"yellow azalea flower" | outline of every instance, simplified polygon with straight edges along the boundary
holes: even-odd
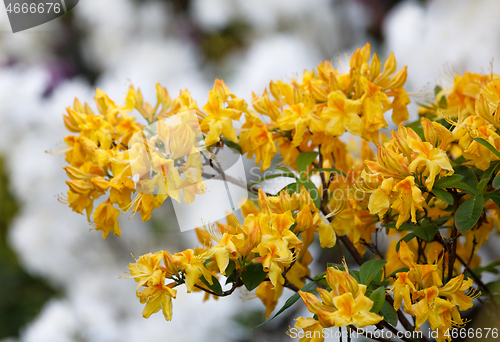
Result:
[[[350,133],[360,137],[363,129],[363,122],[359,115],[361,108],[361,102],[358,100],[349,100],[342,91],[338,90],[337,91],[330,93],[328,97],[328,107],[324,108],[321,114],[321,118],[327,123],[325,129],[328,134],[339,136],[343,134],[346,130]]]
[[[296,324],[294,328],[303,329],[304,333],[304,337],[299,340],[299,342],[324,342],[324,335],[323,331],[324,327],[316,320],[313,318],[305,318],[299,317]]]
[[[255,165],[261,164],[260,170],[263,172],[270,167],[271,161],[276,153],[277,149],[271,133],[268,129],[267,125],[262,122],[256,115],[250,112],[251,113],[246,114],[246,120],[241,128],[241,132],[238,143],[241,147],[244,154],[247,153],[247,158],[252,158],[255,154]]]
[[[164,316],[167,321],[170,321],[172,318],[172,298],[176,298],[176,290],[171,288],[176,283],[171,283],[173,284],[165,285],[161,284],[148,287],[141,291],[137,294],[140,299],[141,303],[147,303],[143,311],[143,318],[149,318],[151,314],[158,312],[161,309]]]
[[[270,117],[270,118],[274,123],[278,119],[280,115],[280,111],[276,101],[271,101],[268,93],[266,89],[262,96],[258,97],[255,93],[252,92],[252,105],[256,112]]]
[[[283,286],[278,283],[276,287],[269,281],[265,281],[260,284],[257,289],[256,292],[257,297],[261,300],[266,308],[265,315],[266,320],[271,314],[276,306],[281,295],[283,291]]]
[[[394,96],[391,107],[392,107],[392,118],[393,122],[399,125],[400,123],[409,119],[408,105],[411,103],[410,98],[404,88],[398,88],[388,92],[388,95]],[[405,80],[406,78],[406,66],[403,70],[405,71]]]
[[[246,216],[242,226],[238,226],[238,231],[243,235],[243,239],[239,238],[236,246],[239,255],[244,257],[250,254],[253,249],[261,242],[262,236],[262,231],[261,227],[268,224],[268,219],[267,215],[258,216],[254,214],[250,214]]]
[[[317,299],[317,297],[310,293],[299,291],[301,297],[309,311],[317,315],[319,323],[325,328],[333,326],[342,327],[350,325],[354,325],[359,328],[379,323],[384,318],[374,313],[370,312],[374,302],[364,295],[364,291],[365,287],[362,287],[362,291],[358,291],[353,295],[350,291],[339,295],[333,295],[334,289],[331,294],[325,290],[321,290],[320,293],[323,303]],[[329,267],[333,275],[335,270]]]
[[[293,262],[294,258],[292,254],[288,251],[285,253],[279,249],[277,245],[273,243],[268,243],[261,248],[259,253],[261,256],[252,260],[257,263],[262,263],[263,270],[269,273],[269,278],[273,285],[273,286],[284,285],[284,279],[282,274],[285,266],[289,266]],[[281,255],[286,254],[283,256]]]
[[[261,227],[262,235],[262,239],[259,245],[256,247],[255,252],[260,254],[262,256],[263,249],[270,244],[276,245],[277,251],[280,257],[286,258],[290,257],[289,249],[296,247],[302,243],[298,237],[289,229],[294,223],[295,221],[290,211],[283,214],[270,214],[269,224]]]
[[[398,228],[405,222],[409,219],[411,214],[412,222],[416,223],[416,209],[423,210],[422,206],[424,202],[424,199],[420,190],[415,184],[413,176],[409,176],[395,185],[393,191],[397,192],[397,199],[393,203],[391,207],[399,213],[398,219],[396,224],[396,228]]]
[[[203,167],[201,157],[199,152],[198,152],[188,154],[187,160],[184,166],[179,167],[179,170],[182,171],[185,177],[182,181],[183,196],[183,200],[188,204],[192,203],[195,199],[196,195],[204,194],[206,190],[205,184],[202,177]]]
[[[410,138],[409,141],[409,145],[412,150],[419,153],[417,157],[413,160],[409,166],[409,170],[413,173],[417,171],[422,172],[422,175],[426,178],[425,183],[428,190],[431,191],[436,177],[438,175],[448,176],[454,173],[453,169],[445,152],[439,148],[435,148],[428,142],[417,141]]]
[[[451,340],[450,336],[445,336],[445,332],[454,327],[462,325],[463,323],[457,308],[454,304],[447,300],[438,297],[438,291],[437,287],[432,287],[418,292],[421,298],[417,303],[412,306],[413,311],[416,317],[416,325],[417,329],[427,321],[430,325],[432,330],[438,331],[437,341],[447,341]]]
[[[364,97],[362,106],[363,114],[362,118],[363,120],[363,130],[362,137],[369,141],[373,142],[378,143],[379,139],[379,130],[386,127],[388,125],[383,115],[385,111],[389,109],[390,105],[390,102],[386,95],[380,91],[378,91],[371,96],[373,97],[367,96]]]
[[[359,293],[365,293],[366,287],[363,285],[358,283],[349,273],[345,263],[346,271],[341,271],[333,267],[327,267],[326,279],[328,284],[332,289],[330,293],[332,298],[350,292],[355,296]]]
[[[111,231],[114,235],[121,236],[121,230],[119,229],[118,218],[120,214],[120,211],[114,207],[109,199],[97,207],[94,213],[94,221],[96,225],[95,229],[103,231],[103,237],[105,240]]]
[[[447,298],[450,302],[459,307],[459,311],[465,311],[473,306],[472,298],[464,292],[470,289],[473,283],[472,279],[464,280],[464,275],[462,274],[452,279],[444,286],[439,288],[439,296],[443,296]]]
[[[180,195],[182,188],[183,180],[180,175],[178,170],[174,164],[174,160],[170,159],[166,159],[161,157],[155,154],[152,158],[152,164],[153,170],[157,173],[162,176],[157,178],[158,182],[162,182],[157,185],[162,189],[161,193],[167,194],[178,202],[180,203]]]
[[[225,271],[229,263],[229,259],[238,257],[238,252],[234,242],[237,238],[235,235],[225,233],[221,238],[213,236],[214,240],[219,243],[210,249],[214,256],[218,266],[221,275],[225,275]]]
[[[320,242],[320,246],[323,248],[331,248],[335,246],[337,239],[336,234],[333,228],[328,224],[323,221],[322,220],[319,224],[318,229],[318,233]]]
[[[370,213],[374,215],[378,214],[381,220],[390,207],[391,203],[391,194],[395,184],[393,178],[388,178],[383,181],[379,188],[374,191],[370,196],[368,207]]]
[[[309,228],[313,225],[313,217],[311,213],[311,209],[307,203],[298,213],[296,216],[297,225],[294,230],[298,232],[300,232]]]
[[[211,271],[210,273],[203,263],[213,255],[213,251],[207,251],[199,253],[195,253],[195,250],[189,249],[179,253],[176,253],[173,257],[173,261],[177,264],[179,268],[185,275],[185,281],[188,294],[193,290],[195,284],[197,283],[202,275],[211,286],[213,284]]]
[[[371,312],[370,311],[373,306],[373,301],[368,298],[364,294],[360,293],[354,298],[350,292],[337,297],[333,298],[333,304],[339,310],[335,312],[326,314],[327,319],[332,321],[336,327],[344,327],[349,325],[353,325],[358,328],[362,328],[367,326],[376,324],[383,320],[383,317]],[[320,311],[318,317],[323,315]]]
[[[335,307],[328,305],[328,303],[322,303],[316,296],[308,292],[300,291],[298,292],[307,308],[312,314],[318,315],[318,319],[320,323],[323,327],[330,327],[334,325],[329,320],[322,320],[326,313],[332,313],[336,311]],[[320,312],[323,313],[321,316],[319,314]],[[332,303],[333,305],[333,300]]]
[[[422,298],[415,304],[413,304],[412,309],[413,314],[416,316],[416,326],[419,327],[428,319],[430,313],[433,320],[434,326],[436,322],[436,318],[435,313],[432,309],[432,304],[434,304],[434,300],[438,297],[439,292],[437,287],[434,286],[420,291],[419,290],[418,295]]]
[[[208,103],[202,108],[208,115],[204,117],[203,121],[201,123],[200,127],[203,132],[209,132],[205,140],[205,144],[208,146],[212,145],[220,141],[220,137],[221,135],[236,143],[237,139],[236,132],[232,124],[232,120],[239,120],[242,111],[232,108],[223,108],[229,94],[229,92],[222,81],[216,80],[214,85],[214,89],[210,94]],[[219,90],[224,88],[227,90],[221,91]]]
[[[414,254],[411,250],[408,245],[405,241],[400,241],[400,247],[398,253],[398,257],[401,263],[406,267],[410,269],[414,267],[416,264]]]
[[[369,170],[374,174],[380,173],[382,175],[389,178],[393,178],[398,180],[410,175],[407,158],[403,155],[396,152],[384,146],[379,145],[377,153],[376,161],[364,161]]]
[[[400,308],[404,299],[404,308],[407,313],[412,313],[412,301],[411,297],[417,290],[413,282],[409,277],[407,272],[401,272],[397,274],[397,278],[393,285],[392,284],[391,290],[394,294],[394,307],[397,311]]]
[[[136,191],[134,182],[131,178],[117,175],[109,182],[110,188],[110,199],[111,203],[116,204],[120,207],[120,209],[125,211],[131,204],[131,195]]]
[[[164,255],[162,251],[153,254],[150,253],[143,255],[134,263],[130,263],[128,267],[131,275],[138,284],[137,286],[137,290],[142,286],[155,286],[161,284],[164,279],[164,275],[161,269],[161,261]]]
[[[139,211],[143,222],[147,221],[147,220],[151,219],[151,214],[153,210],[156,206],[155,205],[155,196],[152,194],[146,193],[139,193],[131,204],[135,205],[134,206],[133,211],[134,214]]]
[[[284,110],[282,114],[277,121],[277,125],[280,129],[284,131],[295,130],[293,135],[292,146],[298,146],[302,143],[306,129],[310,122],[312,113],[311,112],[312,108],[301,103],[289,107]]]
[[[440,123],[431,121],[425,117],[421,117],[420,121],[424,132],[425,140],[433,146],[443,150],[446,150],[451,142],[454,140],[452,132],[442,125]]]
[[[484,94],[479,94],[479,98],[476,100],[475,107],[475,113],[480,116],[491,124],[496,128],[500,128],[500,114],[499,110],[500,102],[500,95],[497,90],[493,90],[494,88],[499,86],[500,82],[496,81],[484,90]]]
[[[490,166],[490,162],[493,161],[500,160],[496,155],[485,146],[476,141],[470,141],[470,143],[466,149],[463,150],[464,158],[474,160],[475,166],[482,170],[486,170]],[[500,150],[500,135],[495,131],[491,125],[485,125],[479,127],[472,132],[474,138],[481,138],[485,140],[493,147],[498,151]]]
[[[291,266],[286,275],[287,280],[298,288],[301,288],[305,286],[305,282],[306,276],[310,276],[310,271],[308,266],[312,261],[312,257],[309,252],[310,251],[305,250],[304,256],[299,255],[296,262]]]

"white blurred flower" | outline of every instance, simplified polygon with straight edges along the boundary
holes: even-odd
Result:
[[[416,91],[430,82],[431,89],[443,79],[443,74],[450,74],[446,70],[451,68],[458,73],[466,71],[490,73],[490,63],[493,59],[493,70],[498,72],[500,67],[500,22],[497,17],[500,10],[500,3],[496,0],[480,0],[476,1],[458,0],[433,0],[424,5],[411,1],[407,1],[394,8],[386,20],[384,30],[386,38],[386,45],[388,52],[393,50],[400,65],[408,65],[408,85]]]

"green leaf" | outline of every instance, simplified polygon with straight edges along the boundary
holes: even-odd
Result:
[[[483,272],[487,272],[495,274],[499,274],[500,273],[499,270],[496,269],[496,267],[500,266],[500,261],[496,261],[484,267],[478,267],[472,270],[476,275],[480,276]]]
[[[444,188],[448,188],[457,183],[461,181],[464,177],[463,175],[455,174],[452,175],[447,177],[443,177],[436,180],[433,187],[439,189]]]
[[[335,263],[327,263],[327,267],[332,267],[340,270],[341,271],[345,271],[345,269],[343,265]]]
[[[479,193],[483,193],[486,188],[487,185],[492,177],[498,170],[500,166],[500,163],[496,162],[492,163],[491,163],[490,167],[485,171],[484,172],[478,184],[477,188],[477,192]]]
[[[401,241],[405,241],[407,243],[411,240],[417,236],[413,233],[410,233],[406,235],[406,236],[399,240],[396,246],[396,252],[399,252],[400,246]]]
[[[320,283],[328,287],[329,286],[327,282],[325,277],[327,272],[325,271],[318,274],[314,277],[314,281],[318,283]]]
[[[437,232],[436,231],[436,226],[428,221],[427,220],[423,222],[427,222],[425,224],[417,225],[416,225],[414,230],[413,233],[418,237],[428,242],[432,241]]]
[[[379,284],[382,280],[384,273],[382,269],[375,273],[375,274],[372,279],[372,283],[377,284]]]
[[[453,196],[445,190],[441,189],[433,189],[432,192],[434,195],[442,201],[450,205],[452,205],[454,202]]]
[[[241,147],[236,143],[235,143],[228,139],[224,137],[222,137],[224,144],[233,149],[237,151],[242,155],[243,155],[243,153]]]
[[[205,285],[212,291],[218,295],[222,295],[222,288],[218,280],[215,276],[212,275],[212,280],[213,284],[211,286],[208,282],[204,277],[205,276],[201,276],[200,279],[203,283]]]
[[[493,187],[497,190],[499,190],[500,188],[500,173],[498,173],[495,177],[492,183]]]
[[[279,195],[284,189],[290,195],[297,192],[298,188],[298,186],[296,182],[295,183],[291,183],[287,185],[275,194]]]
[[[318,274],[314,277],[314,281],[319,281],[325,278],[327,272],[325,271],[323,272],[322,272]]]
[[[399,273],[404,272],[408,272],[409,270],[408,268],[404,267],[405,268],[401,268],[393,272],[384,279],[386,280],[398,274]]]
[[[472,139],[474,140],[486,147],[492,152],[499,158],[500,158],[500,152],[495,149],[489,142],[482,138],[476,138]]]
[[[285,303],[283,307],[273,316],[269,318],[254,328],[257,328],[267,323],[276,317],[294,304],[300,297],[299,293],[298,292],[294,294],[285,302]],[[305,292],[312,288],[315,284],[316,286],[316,280],[305,285],[300,291]]]
[[[484,197],[481,195],[477,195],[471,197],[461,204],[457,210],[455,214],[455,223],[458,230],[463,234],[464,234],[474,226],[478,220],[483,210],[484,202]]]
[[[476,190],[467,184],[463,182],[460,182],[456,184],[452,187],[463,190],[467,193],[472,194],[470,195],[475,195],[477,194]],[[477,185],[476,186],[477,188]]]
[[[353,270],[349,269],[349,274],[355,278],[358,283],[360,282],[360,272],[356,270]],[[327,267],[333,267],[341,271],[345,271],[345,267],[342,265],[334,263],[327,263]]]
[[[496,294],[500,292],[500,280],[496,280],[496,281],[491,282],[487,284],[486,285],[486,286],[489,291],[490,292]],[[486,295],[488,294],[483,294]]]
[[[360,278],[360,272],[356,270],[349,270],[349,274],[354,277],[357,282],[359,283],[361,281]]]
[[[319,193],[319,191],[315,185],[310,179],[305,179],[307,180],[300,180],[298,181],[299,185],[303,185],[305,188],[309,193],[316,207],[319,209],[321,205],[321,197]]]
[[[456,159],[451,161],[454,166],[457,166],[466,162],[467,161],[463,155],[459,156],[461,157],[456,158]]]
[[[435,219],[433,219],[433,223],[439,225],[446,222],[447,221],[452,218],[454,217],[452,216],[445,216],[443,217],[439,217]]]
[[[414,228],[415,230],[415,225],[411,223],[405,222],[403,222],[403,224],[399,226],[398,231],[411,230],[412,232]],[[394,227],[396,227],[395,225]]]
[[[398,318],[397,313],[393,306],[388,302],[384,301],[381,311],[382,315],[384,318],[384,320],[390,324],[395,327],[396,326],[398,322]]]
[[[383,305],[385,301],[386,292],[384,287],[379,287],[378,289],[373,292],[372,293],[369,297],[373,302],[374,302],[371,310],[370,311],[374,313],[378,313],[382,308]]]
[[[360,268],[360,277],[361,283],[366,284],[364,285],[369,286],[372,281],[373,280],[375,275],[387,264],[387,260],[370,260],[363,263]]]
[[[277,167],[276,170],[279,170],[286,174],[288,176],[292,178],[298,178],[296,174],[291,170],[288,169],[284,167]]]
[[[434,93],[437,100],[437,96],[442,90],[442,88],[438,85],[436,85],[435,89],[434,87]]]
[[[500,193],[496,192],[492,193],[485,195],[485,199],[491,199],[500,209]]]
[[[476,189],[478,184],[478,181],[476,176],[472,170],[468,167],[464,165],[459,165],[454,168],[456,174],[465,176],[464,177],[462,181],[462,182],[466,184],[470,187],[474,189]]]
[[[337,170],[333,168],[317,168],[319,169],[314,169],[309,172],[308,174],[309,176],[314,173],[321,172],[326,172],[339,174],[345,177],[348,177],[341,171]]]
[[[250,185],[250,187],[254,187],[253,186],[266,180],[272,179],[280,177],[292,178],[296,178],[294,174],[293,176],[286,173],[280,173],[278,174],[274,174],[263,177]]]
[[[242,274],[241,278],[244,284],[248,291],[251,291],[260,285],[264,280],[267,276],[267,272],[264,271],[261,263],[250,263],[245,269]]]
[[[318,152],[310,151],[312,152],[303,152],[298,155],[295,162],[300,177],[302,178],[303,174],[309,165],[313,163],[316,158],[318,154]]]
[[[417,120],[415,121],[405,125],[405,127],[408,127],[414,130],[417,135],[423,140],[425,140],[423,129],[422,129],[420,120]]]
[[[235,269],[236,265],[234,261],[235,260],[230,259],[229,262],[228,266],[226,267],[225,274],[227,278],[225,285],[234,281],[236,277],[236,274],[232,274]]]

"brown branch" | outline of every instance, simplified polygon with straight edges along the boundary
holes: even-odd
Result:
[[[448,269],[448,282],[452,279],[453,275],[455,261],[457,256],[458,239],[459,233],[456,224],[456,222],[454,222],[451,238],[453,239],[453,241],[452,245],[447,247],[449,252]],[[454,212],[455,214],[458,209],[460,200],[460,197],[456,196],[453,192],[452,195],[454,198]]]
[[[351,255],[360,266],[364,263],[364,259],[363,258],[359,253],[353,244],[349,239],[348,236],[344,235],[339,238],[342,242],[346,248],[347,248]]]
[[[297,292],[301,290],[296,286],[290,282],[286,279],[285,280],[285,284],[284,282],[283,287],[289,288],[291,290],[295,292]]]

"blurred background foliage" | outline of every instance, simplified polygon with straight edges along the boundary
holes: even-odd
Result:
[[[20,328],[34,318],[40,311],[44,303],[53,296],[57,295],[57,291],[41,278],[30,275],[21,265],[16,254],[11,248],[8,243],[7,232],[9,225],[19,209],[17,201],[9,190],[9,180],[5,168],[4,160],[0,156],[0,339],[13,336],[18,336]]]

